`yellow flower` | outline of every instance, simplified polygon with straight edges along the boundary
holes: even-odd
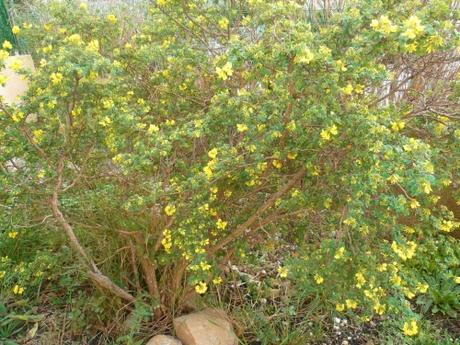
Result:
[[[294,189],[291,193],[291,197],[293,197],[293,198],[298,196],[300,193],[300,191],[298,189]]]
[[[393,25],[390,19],[385,15],[381,15],[379,19],[373,19],[370,25],[374,30],[386,35],[396,31],[397,30],[397,26]]]
[[[346,95],[351,95],[353,91],[353,87],[351,83],[348,83],[347,86],[346,86],[342,88],[342,92]]]
[[[226,190],[224,193],[224,196],[228,198],[229,197],[234,193],[230,190]]]
[[[391,247],[396,254],[404,261],[413,257],[414,256],[416,251],[417,245],[415,242],[411,241],[407,242],[407,246],[403,247],[402,245],[401,247],[394,241],[393,240]]]
[[[271,135],[273,138],[280,138],[282,137],[282,133],[280,131],[276,131],[276,130],[272,132]]]
[[[277,169],[281,169],[282,168],[282,164],[278,159],[277,161],[276,159],[272,161],[272,165]]]
[[[347,71],[347,67],[345,65],[342,60],[339,60],[335,61],[335,64],[338,70],[342,72],[343,72]]]
[[[329,126],[329,131],[333,136],[334,134],[334,136],[338,134],[337,126],[335,124],[330,127]]]
[[[232,76],[233,74],[232,64],[229,62],[228,62],[222,67],[216,67],[215,71],[219,78],[223,80],[227,80],[229,76]]]
[[[20,286],[17,283],[13,288],[12,290],[14,294],[18,295],[22,295],[24,291],[24,288]]]
[[[408,38],[409,39],[414,39],[418,36],[422,34],[424,32],[425,28],[421,23],[420,19],[416,16],[414,15],[405,20],[403,24],[405,29],[405,30],[402,35]]]
[[[7,49],[8,50],[13,48],[12,44],[7,40],[6,40],[3,42],[3,46],[2,44],[3,49]]]
[[[208,153],[209,158],[214,159],[217,157],[218,151],[215,147],[214,149],[210,150]]]
[[[290,160],[295,160],[297,156],[297,153],[291,152],[290,151],[287,155],[287,158]]]
[[[166,253],[170,253],[171,251],[172,243],[167,238],[163,238],[161,241],[161,245],[162,244],[164,248]]]
[[[237,131],[241,133],[247,131],[248,129],[247,125],[245,124],[237,124]]]
[[[451,232],[452,230],[460,225],[460,223],[451,221],[452,220],[442,220],[438,227],[441,231],[447,232]]]
[[[429,53],[431,53],[436,50],[436,49],[444,44],[444,40],[441,36],[437,35],[433,35],[435,36],[430,36],[427,42],[426,47],[426,51]]]
[[[229,20],[227,18],[223,18],[218,21],[218,24],[220,28],[225,30],[226,29],[227,29],[229,24]]]
[[[155,133],[159,131],[159,127],[156,125],[152,124],[148,127],[147,131],[150,135],[151,134]]]
[[[405,50],[410,53],[415,52],[417,49],[417,44],[415,43],[409,43],[411,44],[406,44],[405,46]]]
[[[103,127],[105,127],[109,126],[112,122],[112,120],[107,116],[105,116],[105,117],[101,119],[98,123]]]
[[[81,4],[80,2],[79,8],[85,11],[89,8],[88,7],[87,3],[83,2]]]
[[[363,94],[364,92],[364,85],[361,84],[357,84],[354,88],[355,93],[359,94]]]
[[[400,176],[396,174],[391,174],[393,175],[389,176],[387,180],[392,184],[396,184],[400,182],[401,181],[401,177]]]
[[[105,110],[106,109],[110,109],[114,107],[114,103],[112,99],[104,99],[102,102],[102,104]]]
[[[56,85],[60,84],[63,78],[63,75],[60,73],[52,73],[50,76],[51,83],[54,85]]]
[[[313,61],[315,56],[314,55],[308,47],[305,47],[297,54],[294,61],[297,63],[301,63],[308,64],[312,61]]]
[[[0,74],[0,85],[4,85],[7,81],[8,78],[4,75]]]
[[[320,135],[323,140],[327,141],[331,139],[331,136],[329,132],[325,129],[321,131]]]
[[[342,303],[338,304],[337,303],[335,309],[340,312],[344,311],[345,309],[345,305]]]
[[[346,299],[346,301],[345,302],[348,309],[356,309],[358,305],[357,301],[356,301],[352,299]]]
[[[391,122],[391,127],[394,132],[397,132],[401,130],[405,127],[405,123],[406,122],[402,121]]]
[[[111,14],[110,14],[109,15],[108,14],[106,18],[111,24],[115,24],[117,23],[117,19],[115,15]]]
[[[389,266],[385,263],[383,263],[379,265],[378,264],[377,269],[379,272],[383,272],[387,270],[387,266]]]
[[[331,140],[332,136],[334,136],[338,134],[338,130],[336,125],[334,124],[329,127],[322,130],[320,134],[321,138],[326,141],[327,141]]]
[[[200,267],[202,271],[209,271],[209,270],[211,267],[212,266],[208,263],[204,261],[201,261],[200,263]]]
[[[332,203],[332,199],[330,198],[326,198],[323,203],[323,206],[328,209],[331,207]]]
[[[43,138],[44,132],[44,131],[40,129],[35,129],[37,130],[32,131],[33,139],[34,137],[35,142],[40,143]]]
[[[429,285],[425,283],[419,283],[421,282],[417,283],[416,288],[420,293],[426,293],[428,291]]]
[[[460,129],[456,129],[454,132],[455,137],[459,139],[460,139]]]
[[[432,188],[430,183],[428,182],[424,182],[423,181],[422,186],[424,193],[429,194],[432,192]]]
[[[17,237],[18,233],[17,231],[11,231],[8,233],[8,237],[13,239]]]
[[[222,282],[223,281],[221,277],[217,277],[215,278],[214,278],[212,282],[213,282],[214,285],[220,285]]]
[[[227,80],[229,76],[230,76],[233,74],[233,70],[231,68],[231,64],[230,64],[230,68],[225,69],[225,66],[226,66],[230,63],[227,63],[224,67],[216,67],[216,72],[218,77],[223,80]]]
[[[203,168],[203,171],[208,179],[210,179],[213,175],[213,171],[211,167],[211,166],[208,165]]]
[[[343,223],[351,227],[355,227],[356,225],[356,219],[352,217],[350,217],[346,218],[343,222],[345,222]],[[348,201],[350,201],[349,199]]]
[[[319,274],[315,274],[314,277],[314,281],[315,279],[316,284],[320,285],[321,284],[324,282],[324,278],[320,275]]]
[[[373,307],[374,311],[379,315],[383,315],[384,314],[386,309],[386,305],[385,304],[381,304],[378,302],[376,302]]]
[[[0,52],[0,61],[2,61],[6,59],[8,56],[9,58],[9,53],[5,50],[1,49]],[[459,136],[460,138],[460,135]]]
[[[288,276],[289,270],[285,267],[279,267],[277,271],[278,271],[279,276],[282,278],[286,278]]]
[[[92,52],[98,52],[100,47],[99,42],[96,38],[95,40],[91,40],[88,44],[86,48],[87,51]]]
[[[23,66],[22,61],[16,58],[11,62],[10,67],[13,71],[18,72],[20,71]]]
[[[413,299],[411,298],[415,297],[415,294],[409,289],[405,287],[403,288],[403,292],[408,299]]]
[[[164,229],[163,234],[163,238],[161,242],[164,248],[166,253],[170,253],[171,252],[172,244],[172,240],[171,231],[168,229]]]
[[[51,44],[47,45],[48,46],[42,48],[42,51],[46,54],[50,53],[53,49],[53,46]]]
[[[166,215],[170,216],[174,215],[176,211],[176,207],[175,206],[170,204],[171,205],[167,205],[164,210],[166,214]]]
[[[454,278],[454,282],[457,284],[460,284],[460,276]]]
[[[452,184],[452,180],[448,179],[442,179],[441,182],[443,185],[447,187],[448,186]]]
[[[17,112],[12,115],[12,120],[15,122],[20,122],[24,117],[25,116],[23,112]]]
[[[399,286],[401,285],[403,281],[402,281],[401,277],[396,274],[394,274],[390,279],[390,280],[394,285]]]
[[[295,130],[297,126],[295,121],[293,120],[291,120],[286,126],[286,127],[289,131],[293,131]]]
[[[420,207],[420,203],[415,199],[412,199],[410,202],[410,207],[411,209],[415,209],[419,207]]]
[[[14,25],[12,28],[13,35],[14,33],[15,35],[19,34],[21,30],[18,26]]]
[[[356,283],[356,287],[360,288],[365,284],[366,280],[362,272],[359,272],[355,274]]]
[[[410,336],[414,336],[418,334],[418,326],[416,321],[414,320],[409,320],[411,321],[406,321],[403,326],[403,330],[405,335]]]
[[[411,227],[407,226],[405,226],[404,229],[405,232],[409,234],[411,234],[415,233],[415,229]]]
[[[41,169],[37,172],[36,178],[39,179],[39,180],[44,178],[45,176],[45,170]]]
[[[80,45],[82,41],[81,36],[78,34],[74,34],[66,38],[66,41],[74,45]]]
[[[345,252],[345,248],[343,246],[338,249],[337,250],[334,256],[334,258],[338,260],[339,259],[343,258]]]
[[[195,286],[195,290],[198,294],[202,294],[206,293],[206,292],[208,288],[205,282],[201,281]]]
[[[217,222],[216,223],[217,228],[223,230],[227,227],[228,223],[229,222],[223,221],[223,220],[219,218]]]

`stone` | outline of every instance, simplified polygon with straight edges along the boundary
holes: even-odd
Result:
[[[234,333],[232,325],[226,315],[222,310],[214,309],[207,309],[203,311],[190,314],[173,319],[174,328],[177,336],[184,345],[238,345],[238,339]]]
[[[155,336],[148,341],[146,345],[182,345],[182,343],[177,339],[171,336],[163,335],[158,335],[156,336]]]

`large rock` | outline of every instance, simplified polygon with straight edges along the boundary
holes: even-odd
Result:
[[[156,336],[155,336],[148,341],[146,345],[182,345],[182,343],[177,339],[173,337],[165,335],[158,335]]]
[[[238,340],[226,315],[223,311],[214,309],[207,309],[200,312],[194,313],[176,318],[173,322],[177,337],[181,340],[184,345],[238,345]]]

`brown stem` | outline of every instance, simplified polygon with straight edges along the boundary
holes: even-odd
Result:
[[[62,177],[64,169],[65,157],[63,154],[59,160],[57,168],[57,178],[51,201],[51,206],[54,216],[66,233],[67,237],[68,237],[72,248],[78,255],[78,257],[87,268],[87,273],[90,278],[95,284],[128,302],[133,303],[135,300],[134,296],[117,285],[109,278],[101,273],[95,264],[88,255],[80,243],[74,232],[72,227],[65,218],[59,207],[59,192],[62,187]]]
[[[275,204],[276,200],[285,194],[302,178],[305,173],[306,169],[303,167],[279,190],[274,194],[262,205],[242,224],[241,224],[232,232],[225,238],[220,241],[213,246],[209,248],[208,252],[208,256],[212,255],[220,249],[239,237],[247,230],[250,230],[251,226],[255,223],[264,212],[270,208]]]
[[[144,247],[145,243],[143,234],[139,232],[131,231],[117,231],[121,234],[127,236],[132,236],[136,243],[135,250],[140,262],[143,275],[150,295],[154,298],[161,304],[161,298],[160,291],[158,285],[158,281],[156,275],[156,267],[155,263],[150,260]]]
[[[187,267],[187,261],[184,259],[182,259],[174,266],[173,271],[173,275],[171,281],[170,302],[169,300],[170,305],[170,309],[172,309],[176,302],[177,298],[177,296],[181,294],[182,290],[180,286]]]
[[[140,284],[137,266],[137,261],[136,248],[132,240],[128,239],[130,251],[130,258],[131,268],[133,272],[135,280],[135,284],[137,292],[141,294],[142,289]]]

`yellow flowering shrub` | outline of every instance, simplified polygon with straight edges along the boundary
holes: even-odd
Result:
[[[452,20],[449,12],[428,4],[419,10],[411,1],[381,7],[381,2],[358,1],[321,25],[311,20],[297,1],[244,1],[235,9],[195,2],[164,0],[153,3],[139,32],[129,31],[115,15],[99,16],[88,11],[87,6],[51,5],[49,21],[44,25],[22,26],[19,31],[29,40],[38,69],[32,74],[13,61],[10,66],[30,80],[30,89],[17,106],[2,104],[0,113],[1,161],[3,167],[20,156],[24,166],[1,171],[1,203],[19,220],[26,214],[65,234],[90,279],[97,283],[112,281],[102,289],[130,303],[147,294],[158,303],[161,314],[181,306],[191,293],[206,294],[222,282],[221,264],[231,259],[244,261],[247,252],[263,249],[268,237],[291,238],[298,254],[286,259],[277,272],[281,279],[292,279],[299,294],[320,296],[321,302],[335,312],[359,316],[364,320],[391,314],[404,316],[403,333],[414,337],[419,331],[410,302],[431,291],[435,262],[446,269],[440,281],[459,276],[458,240],[448,235],[460,226],[451,211],[433,199],[444,187],[441,181],[450,180],[458,192],[460,151],[459,124],[454,118],[441,119],[433,112],[419,117],[409,102],[387,103],[383,97],[389,80],[395,88],[391,69],[394,61],[447,53],[456,48],[458,32],[440,23]],[[107,248],[130,247],[133,265],[122,265],[124,255],[115,250],[107,260],[94,260],[108,255]],[[13,294],[26,293],[16,281],[11,287]],[[9,44],[3,44],[2,61],[8,56]],[[456,84],[448,85],[455,96]],[[122,267],[115,274],[109,267]],[[271,235],[258,236],[262,230]]]

